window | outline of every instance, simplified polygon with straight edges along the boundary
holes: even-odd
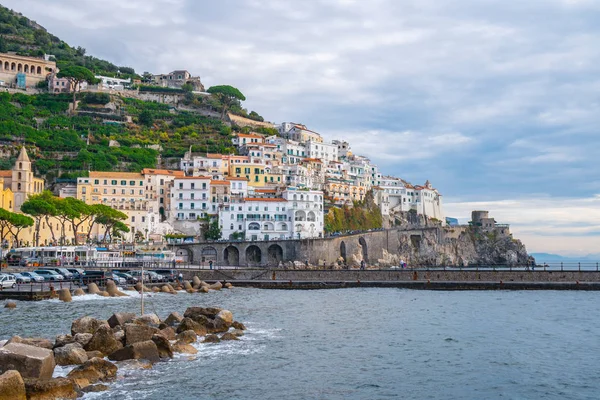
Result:
[[[191,189],[195,189],[195,183],[191,183],[190,189],[191,187]]]
[[[145,218],[143,215],[141,218],[141,222],[144,223],[145,222]]]
[[[111,183],[113,185],[117,185],[117,180],[112,180]]]
[[[179,205],[178,209],[183,209],[183,203],[179,203]]]
[[[183,199],[183,193],[179,193],[179,199]]]
[[[191,209],[195,209],[195,203],[191,203],[190,206]]]
[[[134,195],[135,193],[134,189],[131,189],[130,192],[131,195]],[[140,194],[142,194],[141,192]]]
[[[139,195],[143,195],[143,191],[141,188],[139,191]]]
[[[82,187],[82,194],[86,194],[86,187]]]
[[[132,216],[131,218],[131,222],[134,223],[135,221],[135,216]]]
[[[105,189],[107,188],[103,189],[103,194],[107,194],[107,189]]]
[[[120,183],[122,186],[126,186],[127,182],[128,181],[122,180],[121,179]]]
[[[179,183],[179,189],[183,189],[183,183]]]
[[[206,189],[207,185],[206,187],[206,183],[202,183],[202,189]]]
[[[135,186],[135,181],[130,181],[130,186]]]
[[[125,189],[122,189],[121,194],[125,195],[123,194],[125,194]]]
[[[192,199],[194,199],[194,195],[196,194],[192,193],[190,195],[191,200]]]
[[[112,194],[116,194],[116,189],[112,189]]]
[[[94,184],[98,185],[99,184],[99,180],[97,178],[95,181],[94,179]]]

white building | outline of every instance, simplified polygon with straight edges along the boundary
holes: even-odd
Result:
[[[323,193],[319,191],[298,191],[293,188],[288,188],[282,192],[280,197],[246,197],[236,202],[232,201],[230,205],[223,207],[219,213],[219,220],[223,238],[231,238],[237,235],[246,240],[262,240],[321,237],[323,233]]]
[[[210,211],[210,186],[211,178],[207,176],[199,177],[191,177],[187,176],[174,179],[171,191],[170,219],[174,229],[179,232],[190,234],[200,234],[200,219],[206,217]]]
[[[110,89],[115,90],[122,90],[131,86],[131,78],[126,79],[122,79],[98,75],[94,77],[102,81],[97,85],[106,91]]]
[[[321,142],[315,142],[311,140],[306,143],[305,148],[306,146],[307,157],[322,160],[327,163],[331,161],[338,161],[338,147],[337,145]]]

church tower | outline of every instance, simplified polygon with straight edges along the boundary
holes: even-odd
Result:
[[[25,147],[22,147],[12,172],[12,183],[11,188],[14,194],[14,210],[20,210],[21,205],[25,202],[30,194],[38,191],[33,186],[38,182],[34,182],[31,162],[26,151]]]

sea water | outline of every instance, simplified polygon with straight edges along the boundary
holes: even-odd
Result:
[[[599,295],[595,292],[555,291],[477,291],[457,292],[415,291],[399,289],[352,289],[293,291],[236,288],[207,294],[146,294],[146,312],[155,312],[163,319],[172,311],[183,313],[188,306],[220,306],[232,311],[236,320],[243,321],[248,329],[240,341],[197,345],[198,355],[177,355],[173,360],[156,364],[152,370],[121,371],[108,392],[85,395],[86,399],[378,399],[397,398],[420,399],[600,399],[600,318],[598,314]],[[0,309],[0,340],[16,335],[54,338],[56,334],[69,333],[71,321],[83,315],[106,319],[114,312],[139,310],[139,294],[126,298],[105,298],[85,296],[67,304],[56,301],[20,302],[15,310]],[[58,367],[55,376],[63,375],[68,371]]]

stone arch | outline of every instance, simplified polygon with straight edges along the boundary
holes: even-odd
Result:
[[[316,215],[313,211],[309,211],[307,215],[307,221],[315,222],[316,220]]]
[[[230,266],[239,266],[239,252],[238,248],[232,245],[229,245],[224,249],[223,253],[223,257],[225,265]]]
[[[365,239],[361,236],[359,239],[359,245],[361,246],[362,250],[362,255],[363,259],[367,264],[368,262],[368,249],[367,244]]]
[[[279,224],[279,228],[277,228],[281,231],[287,231],[288,227],[288,225],[284,222],[280,222]]]
[[[193,262],[193,253],[190,249],[186,248],[180,248],[176,250],[176,256],[181,258],[184,262]]]
[[[272,244],[272,245],[268,247],[268,265],[272,266],[276,266],[280,264],[279,263],[283,261],[283,249],[280,245],[276,244]]]
[[[12,62],[11,65],[11,71],[15,71],[16,69],[16,63]]]
[[[10,68],[9,62],[7,61],[5,61],[4,64],[4,70],[9,70]]]
[[[260,230],[260,224],[256,222],[253,222],[248,225],[248,230]]]
[[[346,246],[344,241],[343,240],[340,244],[340,256],[343,260],[345,264],[347,259],[346,256]]]
[[[35,74],[35,65],[31,65],[30,68],[30,74]]]
[[[23,66],[20,62],[17,66],[17,72],[23,72]]]
[[[213,263],[217,261],[217,251],[214,247],[210,246],[206,246],[208,247],[203,247],[201,251],[201,260],[202,262],[206,262],[213,261]]]
[[[24,73],[29,73],[29,65],[25,64],[24,69]]]
[[[38,66],[37,69],[37,74],[40,75],[42,74],[42,70],[40,66]]]
[[[247,265],[250,266],[260,266],[262,261],[262,252],[260,248],[255,245],[251,245],[247,247],[245,252]]]
[[[266,231],[274,231],[274,224],[271,222],[265,222],[263,226],[263,230]]]
[[[303,210],[299,210],[295,212],[295,221],[305,221],[306,219],[306,214]]]

